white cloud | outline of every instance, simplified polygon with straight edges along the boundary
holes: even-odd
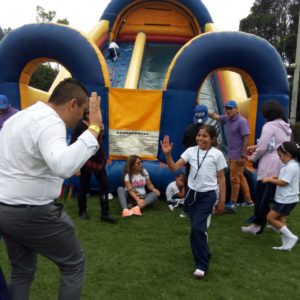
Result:
[[[255,0],[203,0],[203,2],[207,8],[215,24],[219,30],[239,30],[239,24],[240,20],[248,16],[251,8]]]

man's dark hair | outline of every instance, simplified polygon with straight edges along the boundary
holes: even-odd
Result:
[[[83,105],[85,103],[88,96],[88,92],[86,88],[77,80],[73,78],[67,78],[59,83],[55,88],[50,97],[48,102],[57,105],[61,105],[66,103],[72,99],[76,99],[79,107]]]
[[[264,117],[267,121],[267,122],[272,121],[277,119],[281,119],[287,122],[287,118],[286,117],[282,106],[278,101],[274,100],[271,100],[267,101],[262,104],[261,111]]]

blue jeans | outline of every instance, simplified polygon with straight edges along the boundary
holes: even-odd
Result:
[[[192,253],[195,261],[195,267],[204,271],[207,271],[209,266],[209,261],[211,254],[208,244],[207,237],[208,221],[210,216],[212,212],[213,207],[216,201],[216,191],[200,192],[196,192],[190,189],[185,200],[187,206],[191,222],[190,242],[191,246]]]

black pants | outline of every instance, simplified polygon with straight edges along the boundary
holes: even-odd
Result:
[[[262,230],[265,227],[266,223],[266,217],[268,213],[270,210],[270,205],[274,198],[276,187],[274,184],[268,183],[263,183],[259,180],[257,183],[256,199],[255,206],[255,215],[254,224],[262,226]]]
[[[78,202],[79,214],[86,212],[87,206],[87,194],[89,190],[90,186],[90,181],[93,173],[96,178],[100,188],[99,199],[101,210],[101,215],[106,217],[109,213],[108,194],[108,179],[105,167],[101,170],[90,171],[85,169],[81,169],[80,182],[80,184],[78,196]]]

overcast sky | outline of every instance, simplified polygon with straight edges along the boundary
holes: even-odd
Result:
[[[88,32],[98,21],[101,16],[104,9],[111,0],[86,0],[82,1],[66,0],[6,0],[0,11],[0,25],[2,28],[6,28],[10,27],[14,29],[25,24],[36,22],[36,6],[39,5],[43,7],[46,11],[53,10],[57,13],[55,20],[58,18],[67,18],[69,21],[71,26],[84,32]],[[254,2],[254,0],[203,0],[202,2],[205,4],[219,30],[238,30],[239,26],[239,21],[244,18],[250,13],[250,9]]]

